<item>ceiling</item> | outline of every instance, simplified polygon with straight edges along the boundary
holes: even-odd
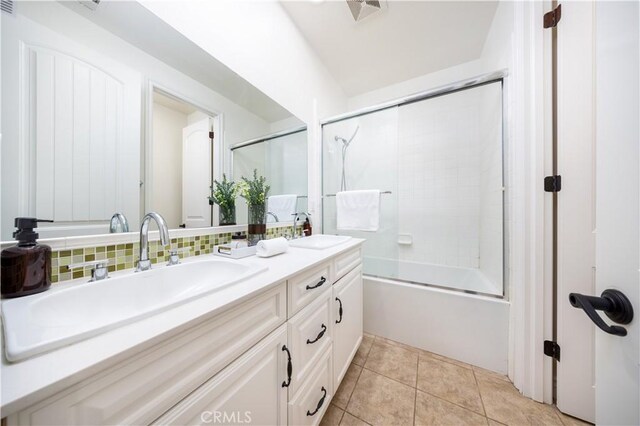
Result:
[[[353,96],[476,59],[480,56],[497,7],[497,1],[384,1],[382,10],[358,22],[354,21],[345,0],[333,1],[280,1],[283,7],[348,96]]]
[[[61,3],[88,19],[124,40],[215,91],[270,123],[292,117],[291,113],[209,54],[196,45],[136,1],[102,1],[94,11],[75,1],[63,1]],[[37,2],[25,2],[24,7],[32,3],[37,3],[33,9],[44,10],[45,3]]]
[[[153,92],[153,101],[168,108],[182,113],[186,115],[189,115],[199,110],[191,105],[187,103],[173,98],[169,96],[163,94],[159,92]]]

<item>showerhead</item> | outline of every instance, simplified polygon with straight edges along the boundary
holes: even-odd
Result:
[[[343,143],[344,147],[348,147],[349,145],[353,140],[358,132],[359,128],[359,124],[356,128],[356,129],[351,137],[348,141],[344,138],[336,135],[334,139],[335,139],[336,142],[340,141]]]

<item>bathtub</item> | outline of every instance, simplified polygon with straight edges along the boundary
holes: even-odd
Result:
[[[363,261],[364,270],[368,274],[376,277],[396,279],[401,281],[419,284],[423,284],[489,296],[503,297],[503,291],[502,286],[494,283],[485,276],[479,269],[438,265],[374,257],[365,257]]]
[[[503,374],[508,372],[509,302],[502,297],[502,291],[498,289],[478,270],[364,257],[364,332],[384,337]],[[385,274],[393,278],[379,278]],[[445,288],[456,286],[456,290]]]

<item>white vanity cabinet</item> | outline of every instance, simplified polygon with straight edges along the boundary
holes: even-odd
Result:
[[[183,331],[176,336],[159,343],[59,392],[48,398],[8,417],[8,425],[100,425],[149,424],[159,417],[229,365],[242,354],[256,345],[263,338],[286,322],[286,284],[282,282],[274,288],[266,291],[239,305]]]
[[[287,339],[286,326],[284,324],[214,377],[208,381],[154,422],[154,425],[240,424],[287,425],[287,389],[283,384],[283,380],[286,376],[287,355],[282,349]]]
[[[318,425],[326,411],[363,337],[361,249],[357,248],[330,256],[243,302],[193,326],[182,327],[181,332],[144,350],[7,417],[7,425],[56,425],[155,424],[159,425],[210,424]]]
[[[363,304],[362,267],[358,265],[333,285],[332,292],[332,297],[334,313],[333,330],[333,343],[334,365],[333,374],[335,383],[340,383],[348,368],[351,360],[357,351],[362,340],[363,332]]]

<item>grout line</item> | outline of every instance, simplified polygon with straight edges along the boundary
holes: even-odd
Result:
[[[345,414],[348,414],[361,421],[367,425],[371,426],[371,424],[369,423],[357,416],[352,413],[348,412],[345,409]]]
[[[474,365],[465,363],[440,355],[427,351],[422,351],[421,354],[424,354],[430,358],[430,359],[443,362],[462,368],[469,370],[473,370]],[[461,363],[467,365],[465,366],[459,364]],[[431,356],[435,354],[437,356]]]
[[[401,384],[412,389],[418,389],[404,382],[402,382],[394,378],[387,376],[369,368],[363,367],[363,371],[365,369],[373,373],[393,381],[397,383]]]
[[[485,416],[486,418],[487,414],[483,399],[482,394],[481,390],[480,392],[480,388],[476,374],[475,372],[472,368],[472,372],[474,379],[474,381],[476,385],[481,402],[482,408]]]
[[[416,424],[416,420],[417,402],[417,393],[418,391],[416,387],[414,390],[414,401],[413,420],[413,425],[415,426]]]
[[[445,402],[449,403],[465,410],[483,417],[488,417],[485,415],[483,415],[467,407],[463,406],[458,403],[451,401],[427,391],[420,389],[416,390],[426,394],[427,394],[435,398]]]
[[[345,411],[345,413],[349,415],[354,417],[359,420],[363,423],[367,425],[371,426],[371,423],[366,422],[359,417],[352,413]]]
[[[339,419],[337,423],[338,423],[339,426],[344,417],[344,415],[346,412],[346,410],[343,410],[338,407],[334,404],[330,404],[337,408],[341,411],[342,411],[342,414],[341,414]],[[326,416],[326,413],[325,414]]]
[[[403,349],[413,353],[417,353],[419,357],[422,355],[427,356],[434,360],[444,362],[466,369],[481,368],[476,366],[441,355],[436,354],[432,352],[418,348],[378,336],[374,336],[375,338],[375,342],[379,342],[385,345],[389,346]],[[393,342],[398,344],[389,343],[387,342]]]
[[[353,388],[349,394],[349,398],[347,400],[345,407],[345,413],[348,407],[352,396],[358,383],[362,373],[362,370],[365,368],[359,366],[360,368],[360,370],[357,377]]]

